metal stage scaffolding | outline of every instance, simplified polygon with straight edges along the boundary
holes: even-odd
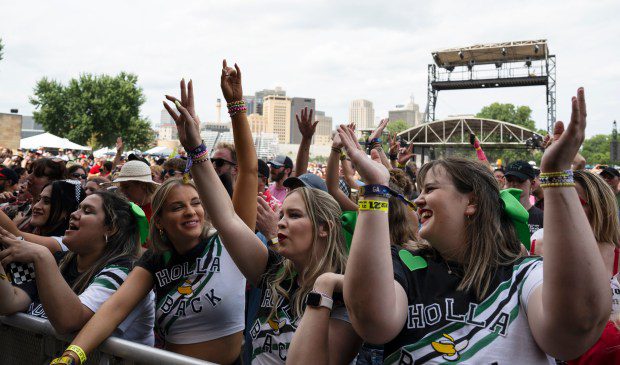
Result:
[[[448,49],[431,53],[435,63],[428,66],[427,106],[425,123],[435,121],[435,113],[439,90],[460,90],[464,89],[510,87],[537,86],[546,86],[547,124],[547,131],[550,131],[556,119],[556,57],[549,54],[548,47],[546,40],[534,40],[528,41],[508,42]]]

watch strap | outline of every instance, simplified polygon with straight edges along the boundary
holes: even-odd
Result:
[[[324,307],[330,310],[331,311],[333,307],[333,299],[326,294],[315,290],[313,290],[309,292],[309,296],[311,294],[320,296],[320,302],[314,307]]]

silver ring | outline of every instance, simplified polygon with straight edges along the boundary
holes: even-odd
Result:
[[[23,236],[19,236],[15,238],[18,240],[19,240],[23,241],[24,240]]]

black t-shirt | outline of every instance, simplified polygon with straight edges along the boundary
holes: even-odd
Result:
[[[391,250],[395,279],[404,289],[408,297],[407,319],[401,332],[391,341],[385,344],[384,363],[389,364],[439,363],[454,361],[489,364],[496,360],[508,360],[514,351],[522,351],[526,363],[540,363],[547,357],[538,349],[531,335],[523,307],[532,290],[542,282],[542,263],[540,258],[521,258],[511,266],[498,267],[493,277],[489,292],[483,300],[478,300],[474,292],[457,290],[463,275],[463,269],[459,264],[445,261],[439,256],[417,251],[409,251],[393,246]],[[415,259],[417,264],[410,267],[404,262]]]
[[[533,206],[528,210],[529,216],[528,223],[530,231],[530,234],[532,234],[543,227],[543,215],[544,215],[543,211],[535,206]]]

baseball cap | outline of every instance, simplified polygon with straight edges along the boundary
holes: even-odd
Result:
[[[291,159],[287,156],[283,155],[278,155],[273,160],[268,163],[276,168],[279,168],[283,166],[286,168],[293,168],[293,163]]]
[[[19,178],[17,174],[14,170],[5,167],[0,169],[0,178],[3,178],[11,181],[12,185],[18,183],[19,179]]]
[[[311,173],[307,173],[297,177],[289,177],[283,182],[283,186],[288,188],[292,190],[296,188],[302,187],[306,187],[318,189],[327,192],[327,187],[325,181],[317,175]]]
[[[620,177],[620,172],[616,169],[610,166],[606,166],[608,167],[603,168],[600,173],[601,175],[604,173],[611,176],[612,178],[615,177]]]
[[[270,173],[269,167],[267,163],[263,160],[262,159],[258,159],[258,174],[262,175],[264,177],[269,177]]]
[[[531,180],[535,178],[537,174],[535,169],[526,161],[516,161],[508,166],[505,173],[505,177],[512,176],[516,177],[522,180]]]

